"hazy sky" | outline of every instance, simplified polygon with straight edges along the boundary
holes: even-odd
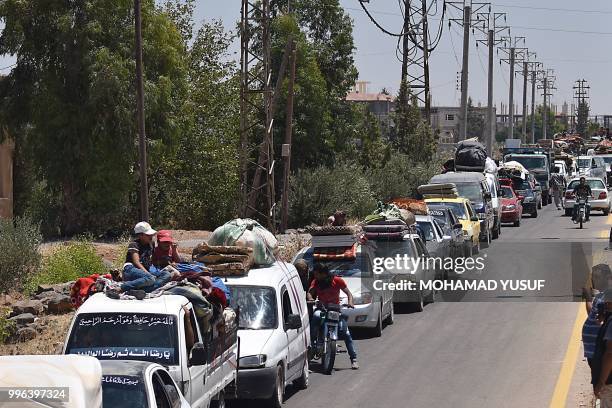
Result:
[[[612,24],[612,5],[609,0],[592,0],[581,2],[566,0],[495,0],[492,11],[508,13],[507,24],[511,26],[513,36],[526,36],[526,46],[537,53],[538,60],[543,62],[547,68],[553,68],[557,77],[557,88],[551,101],[559,106],[565,101],[572,102],[574,80],[587,79],[591,87],[591,114],[612,114],[610,99],[610,74],[612,66]],[[396,39],[384,34],[372,24],[360,8],[358,0],[340,0],[354,21],[355,57],[361,80],[370,81],[370,91],[377,91],[385,87],[393,92],[397,91],[400,74],[400,64],[395,55]],[[456,89],[456,78],[461,62],[462,32],[460,26],[454,25],[449,29],[446,22],[441,43],[431,56],[430,63],[433,102],[437,105],[458,105],[459,93]],[[486,103],[487,78],[485,73],[487,61],[486,46],[475,47],[475,41],[472,36],[470,60],[470,95],[476,103]],[[197,20],[222,19],[227,27],[233,29],[240,15],[240,0],[199,0],[197,7]],[[370,0],[369,7],[376,19],[387,29],[394,32],[400,31],[402,23],[397,0]],[[508,101],[509,70],[507,64],[500,65],[496,55],[495,104]],[[515,101],[520,104],[522,100],[522,76],[516,79]],[[1,68],[11,64],[11,58],[0,59]],[[456,11],[449,7],[451,17],[460,17]],[[433,29],[440,21],[435,20],[430,23]]]

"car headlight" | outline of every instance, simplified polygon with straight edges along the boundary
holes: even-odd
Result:
[[[512,211],[517,207],[514,205],[506,205],[508,206],[504,206],[503,209],[508,211]]]
[[[353,301],[355,305],[363,305],[372,303],[373,297],[371,292],[366,291],[355,295],[353,298]]]
[[[261,355],[256,355],[241,357],[239,360],[239,368],[259,368],[264,367],[267,359],[267,355],[259,354]]]

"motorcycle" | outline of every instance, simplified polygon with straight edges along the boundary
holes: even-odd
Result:
[[[587,216],[588,203],[588,199],[587,198],[579,197],[576,203],[576,218],[574,222],[579,224],[579,228],[582,229],[583,227],[583,223],[588,221]]]
[[[312,347],[310,353],[311,360],[321,360],[322,371],[329,376],[333,370],[337,348],[336,344],[339,336],[339,328],[341,317],[341,306],[336,304],[330,304],[324,305],[318,302],[314,311],[320,311],[320,327],[317,328],[317,335],[315,339],[312,339]]]

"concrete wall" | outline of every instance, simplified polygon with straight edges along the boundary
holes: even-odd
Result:
[[[12,141],[7,140],[0,145],[0,218],[11,218],[13,215],[13,157],[14,145]]]

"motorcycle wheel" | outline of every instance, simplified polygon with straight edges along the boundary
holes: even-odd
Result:
[[[336,340],[327,339],[326,341],[328,342],[325,355],[322,358],[322,366],[324,374],[328,375],[332,375],[335,360],[336,352]]]
[[[580,218],[579,223],[579,228],[582,229],[583,229],[583,220],[584,219]]]

